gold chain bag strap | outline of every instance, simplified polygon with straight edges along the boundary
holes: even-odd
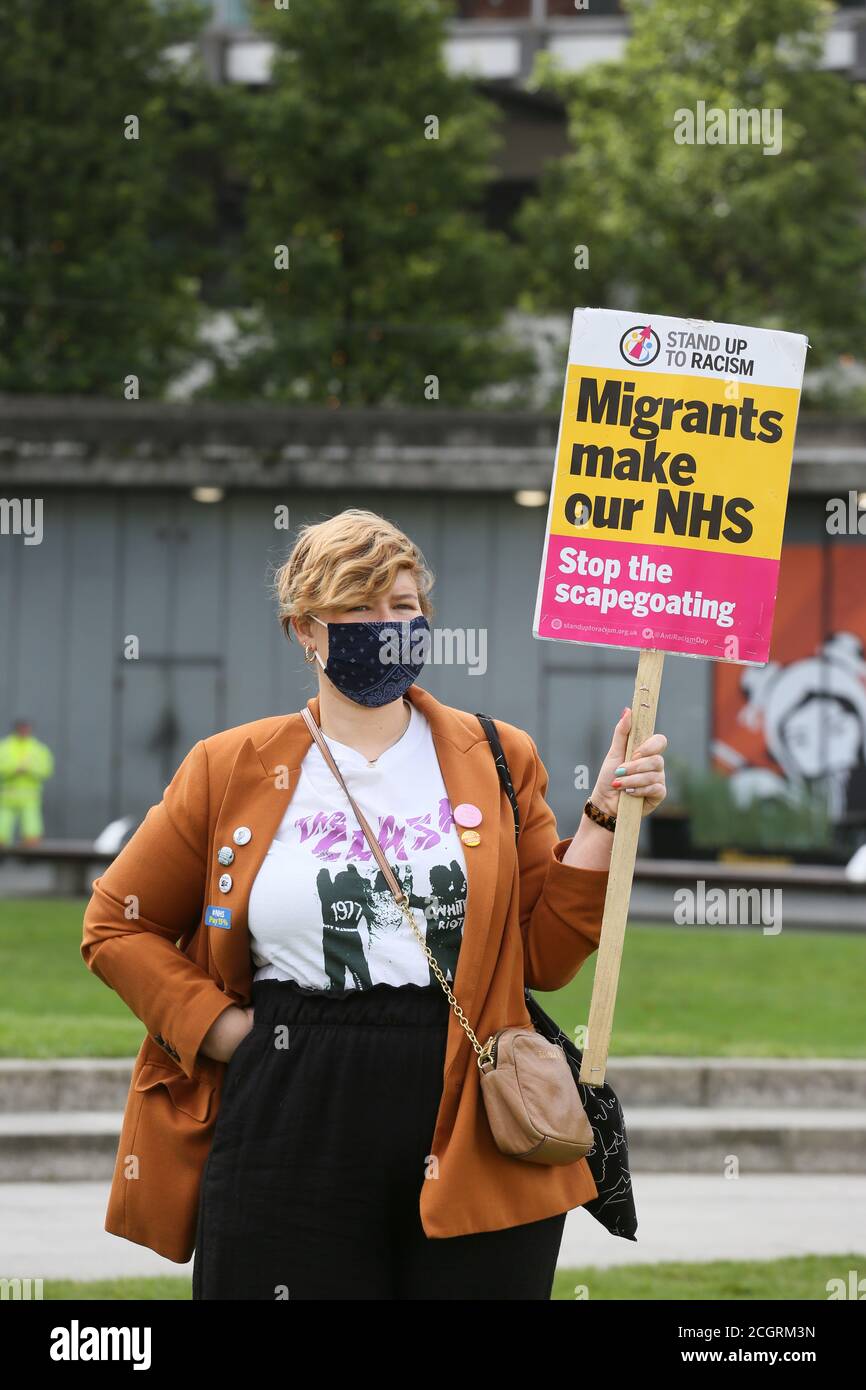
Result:
[[[515,1026],[498,1029],[482,1047],[419,930],[409,900],[392,871],[372,830],[350,793],[333,756],[309,710],[300,711],[325,760],[344,791],[395,900],[415,934],[477,1056],[482,1095],[493,1138],[502,1153],[531,1162],[549,1165],[573,1163],[586,1155],[594,1145],[594,1133],[583,1106],[563,1047],[546,1040],[533,1027]]]

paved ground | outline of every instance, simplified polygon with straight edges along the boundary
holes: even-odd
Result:
[[[639,1226],[637,1243],[612,1237],[591,1216],[579,1208],[569,1213],[559,1264],[566,1266],[607,1266],[675,1260],[695,1261],[729,1258],[769,1258],[808,1253],[863,1253],[859,1276],[866,1276],[866,1177],[762,1175],[731,1180],[716,1177],[648,1175],[636,1179],[635,1188]],[[192,1265],[173,1264],[147,1249],[106,1233],[103,1228],[107,1186],[103,1183],[0,1184],[0,1276],[91,1279],[129,1275],[191,1275]]]
[[[866,1276],[866,1176],[761,1174],[729,1180],[713,1176],[645,1174],[634,1179],[638,1227],[636,1242],[610,1236],[600,1223],[579,1208],[568,1215],[559,1264],[608,1266],[676,1260],[769,1259],[810,1253],[863,1252],[861,1274]]]

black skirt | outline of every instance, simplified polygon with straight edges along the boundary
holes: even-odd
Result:
[[[193,1299],[267,1299],[549,1299],[566,1213],[502,1230],[445,1238],[428,1238],[422,1228],[419,1205],[423,1181],[437,1180],[430,1151],[441,1095],[450,1007],[440,985],[375,986],[333,998],[290,982],[266,980],[253,983],[254,1026],[229,1061],[210,1153],[203,1173],[193,1272]]]

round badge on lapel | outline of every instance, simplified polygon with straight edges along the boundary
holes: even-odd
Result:
[[[482,822],[482,814],[479,808],[471,803],[461,803],[453,810],[453,817],[456,824],[460,826],[469,828],[476,827]]]
[[[225,893],[229,892],[232,886],[233,881],[231,875],[227,874],[223,874],[220,878],[218,884],[220,892]]]
[[[235,858],[234,851],[228,846],[222,846],[218,852],[217,858],[220,865],[226,867],[232,864]]]
[[[472,847],[477,846],[481,841],[481,837],[476,830],[468,829],[462,832],[460,838],[464,845]]]
[[[233,840],[236,845],[241,846],[248,844],[252,837],[252,833],[249,827],[245,826],[238,826],[233,833]]]

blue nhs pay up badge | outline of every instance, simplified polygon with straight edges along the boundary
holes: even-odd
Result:
[[[229,929],[231,928],[231,909],[220,906],[208,906],[206,910],[205,921],[207,925]]]

